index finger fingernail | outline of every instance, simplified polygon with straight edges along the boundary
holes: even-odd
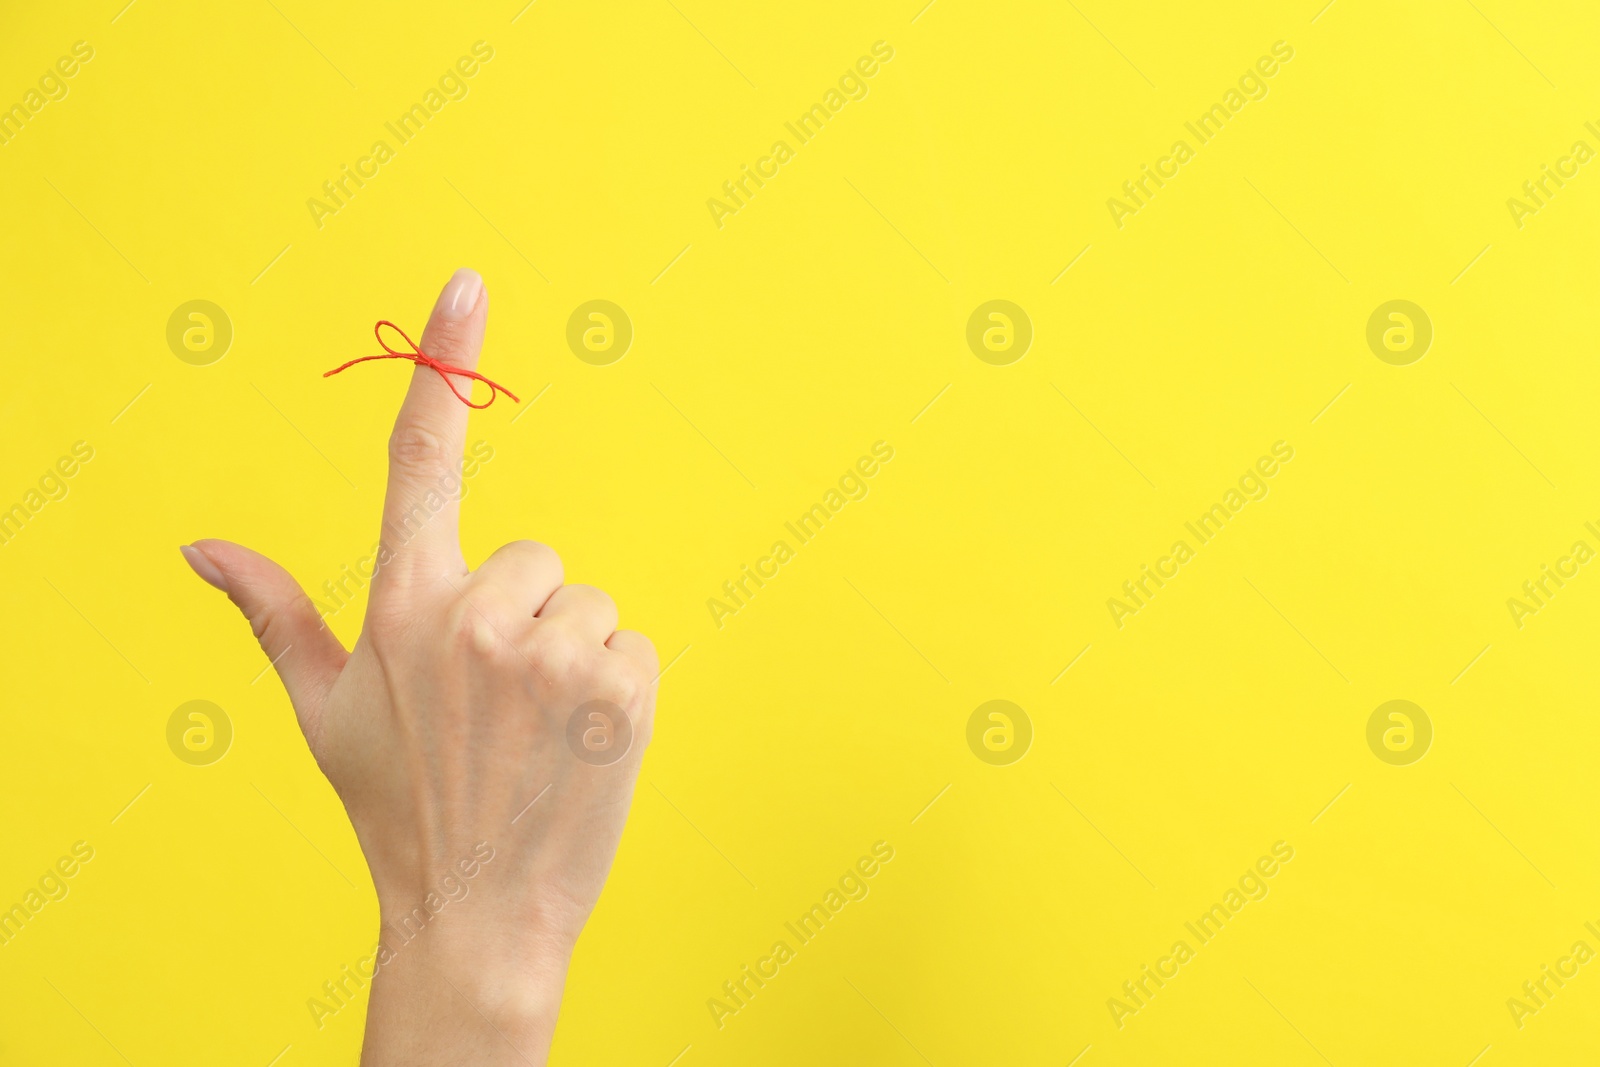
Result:
[[[483,281],[479,273],[467,268],[457,270],[441,292],[436,302],[434,313],[443,320],[457,321],[467,318],[474,309],[483,290]]]

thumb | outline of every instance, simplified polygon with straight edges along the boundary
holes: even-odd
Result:
[[[261,554],[228,541],[207,539],[179,548],[191,568],[205,581],[224,592],[246,617],[262,649],[278,673],[296,711],[303,732],[315,750],[323,705],[349,654],[323,622],[307,594],[284,568]]]

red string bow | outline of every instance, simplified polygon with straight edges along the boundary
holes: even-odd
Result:
[[[427,366],[436,371],[461,402],[474,409],[484,409],[492,404],[498,393],[503,393],[515,403],[520,403],[518,397],[507,389],[475,371],[441,361],[422,352],[419,346],[397,325],[387,320],[381,320],[374,326],[374,332],[380,345],[384,348],[385,353],[357,358],[327,372],[322,376],[329,377],[359,363],[371,360],[397,358],[410,360],[419,365]],[[450,375],[459,375],[488,385],[491,390],[491,397],[483,404],[474,404],[468,395],[463,395]],[[400,335],[411,348],[411,352],[398,351],[386,342],[381,331],[386,325]]]

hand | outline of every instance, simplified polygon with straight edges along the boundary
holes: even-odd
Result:
[[[346,807],[371,871],[383,921],[363,1055],[363,1065],[545,1063],[571,949],[601,890],[616,850],[653,718],[657,656],[647,637],[618,628],[618,610],[608,595],[588,585],[564,585],[562,564],[553,549],[528,540],[507,544],[470,572],[458,542],[458,496],[468,411],[435,370],[417,365],[393,431],[378,564],[361,636],[348,654],[291,575],[263,555],[226,541],[202,540],[181,550],[194,570],[238,605],[282,680],[312,753]],[[474,369],[485,330],[488,298],[478,274],[462,269],[444,287],[422,337],[422,350],[445,362]]]

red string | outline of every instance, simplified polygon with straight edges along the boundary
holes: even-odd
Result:
[[[380,320],[374,327],[375,336],[385,352],[381,354],[357,358],[327,372],[322,376],[329,377],[359,363],[371,360],[397,358],[410,360],[419,365],[430,367],[437,372],[454,394],[466,405],[475,409],[487,408],[494,400],[497,393],[503,393],[516,403],[520,403],[518,397],[502,386],[470,369],[443,362],[422,352],[417,344],[397,325],[386,320]],[[449,375],[459,375],[488,385],[491,390],[491,397],[483,404],[474,404],[468,395],[463,395]],[[397,351],[384,340],[381,330],[386,325],[401,336],[411,348],[411,352]]]

